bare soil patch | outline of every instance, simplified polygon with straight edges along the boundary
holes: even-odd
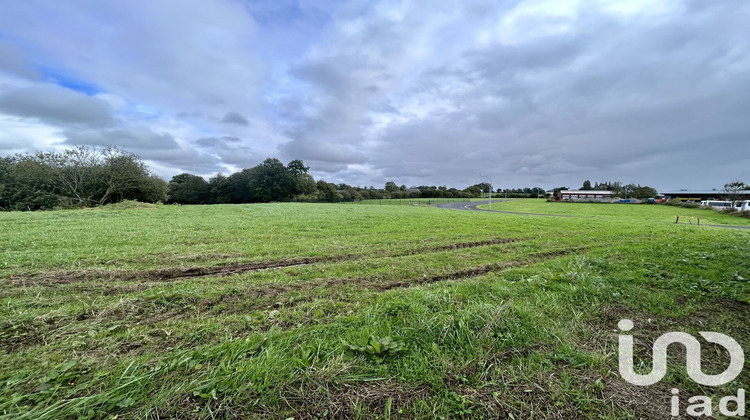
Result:
[[[671,416],[671,390],[673,386],[662,382],[646,387],[633,385],[619,378],[610,378],[604,381],[604,396],[605,400],[634,413],[637,419],[661,420],[666,419],[691,419],[695,417],[679,416]],[[688,395],[682,395],[680,399],[680,411],[683,415],[686,411]],[[681,394],[689,394],[684,392]]]
[[[363,407],[373,415],[383,415],[390,400],[392,416],[399,417],[397,413],[399,409],[405,407],[415,400],[429,397],[431,393],[430,387],[425,385],[417,386],[411,386],[394,382],[344,384],[341,389],[331,392],[309,393],[296,401],[301,405],[294,418],[307,419],[319,418],[322,413],[328,412],[328,418],[343,419],[349,419],[356,418],[358,413],[357,407]]]
[[[215,276],[227,276],[252,271],[275,268],[279,268],[316,263],[341,261],[356,258],[351,255],[340,255],[342,256],[297,258],[269,261],[263,261],[208,267],[179,267],[149,270],[89,270],[48,273],[35,277],[17,277],[12,279],[12,285],[17,286],[64,284],[84,281],[105,280],[144,280],[169,281],[189,278]]]

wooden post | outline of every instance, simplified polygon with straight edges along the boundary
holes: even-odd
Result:
[[[679,223],[679,220],[680,216],[678,216],[680,215],[676,216],[676,220],[675,223]]]

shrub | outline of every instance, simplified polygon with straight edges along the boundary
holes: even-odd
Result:
[[[665,202],[664,204],[672,206],[674,206],[686,208],[701,208],[700,204],[696,203],[685,202],[680,200],[673,200],[675,199]]]

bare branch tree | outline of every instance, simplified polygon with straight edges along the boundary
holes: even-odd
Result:
[[[750,189],[750,186],[739,180],[735,180],[724,185],[723,190],[728,200],[732,202],[733,207],[735,206],[735,202],[739,199],[743,190]]]
[[[80,205],[89,205],[93,203],[98,189],[95,181],[98,170],[101,165],[101,152],[94,148],[88,148],[84,146],[78,146],[61,152],[39,152],[34,156],[38,161],[47,165],[55,170],[57,178],[58,187],[63,195],[75,200]]]
[[[139,184],[148,173],[146,166],[142,163],[137,155],[112,146],[109,146],[101,151],[103,171],[101,175],[101,180],[103,183],[103,191],[99,199],[99,204],[104,204],[111,198],[113,194],[120,193],[138,186]]]
[[[61,193],[73,200],[79,205],[85,205],[104,204],[111,200],[114,194],[121,194],[130,189],[136,188],[143,179],[149,176],[148,170],[136,155],[114,146],[108,146],[101,149],[79,146],[60,152],[40,152],[35,155],[36,159],[54,169],[57,175],[57,182]]]

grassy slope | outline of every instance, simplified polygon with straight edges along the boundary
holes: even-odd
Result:
[[[492,209],[494,210],[588,217],[600,217],[626,219],[642,222],[660,221],[665,222],[675,222],[677,215],[681,217],[681,223],[696,223],[699,217],[701,224],[713,224],[750,226],[750,219],[709,209],[697,208],[684,208],[675,206],[647,204],[591,203],[561,202],[548,202],[543,199],[514,199],[506,202],[493,202]],[[480,209],[487,209],[489,205],[481,205]]]
[[[615,324],[625,316],[636,321],[636,335],[644,347],[662,332],[683,329],[694,334],[698,329],[724,332],[750,349],[749,315],[750,233],[681,225],[597,219],[535,218],[515,215],[448,211],[433,208],[344,205],[278,204],[237,206],[175,206],[121,211],[103,210],[0,214],[0,344],[0,418],[135,417],[366,417],[502,416],[510,413],[517,418],[658,418],[653,410],[666,409],[673,384],[687,396],[700,393],[723,395],[750,384],[747,373],[722,389],[699,389],[678,369],[672,369],[664,387],[630,387],[617,377]],[[221,276],[164,279],[147,270],[169,267],[231,266],[238,262],[294,259],[318,256],[320,262]],[[366,346],[371,336],[401,340],[405,347],[378,355],[349,351],[349,345]],[[721,354],[705,357],[708,366],[722,366]]]

